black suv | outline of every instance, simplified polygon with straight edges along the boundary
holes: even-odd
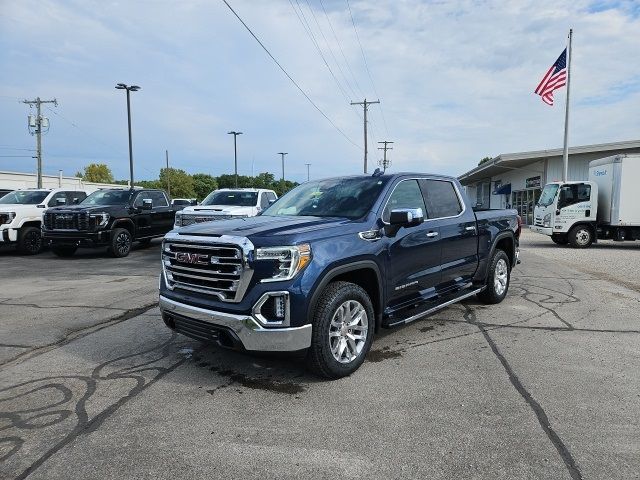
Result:
[[[42,232],[45,243],[49,245],[55,254],[62,257],[72,256],[79,247],[107,246],[110,254],[115,257],[124,257],[128,255],[133,241],[148,243],[155,237],[161,237],[173,228],[176,208],[171,206],[164,191],[147,189],[102,189],[94,192],[78,205],[50,208],[43,214]]]

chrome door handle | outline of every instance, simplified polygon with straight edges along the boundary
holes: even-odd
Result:
[[[474,226],[469,226],[464,229],[467,231],[475,231],[476,229],[476,227]]]
[[[440,234],[437,232],[428,232],[426,236],[430,238],[432,238],[437,236]]]

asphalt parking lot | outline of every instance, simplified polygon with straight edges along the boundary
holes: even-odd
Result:
[[[508,298],[498,306],[485,306],[469,300],[402,328],[379,334],[365,363],[355,375],[336,381],[322,381],[306,373],[300,359],[250,356],[203,345],[165,329],[156,308],[159,241],[122,259],[107,258],[102,251],[85,251],[70,259],[58,259],[48,251],[36,257],[20,257],[9,251],[0,251],[0,478],[66,479],[73,478],[445,478],[616,479],[639,478],[640,462],[640,243],[603,242],[584,252],[557,246],[544,237],[525,231],[522,243],[522,264],[515,268]]]

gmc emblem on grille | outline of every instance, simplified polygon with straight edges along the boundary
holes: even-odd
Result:
[[[182,252],[177,252],[175,257],[177,262],[184,263],[202,265],[209,265],[209,256],[205,254],[194,253]]]

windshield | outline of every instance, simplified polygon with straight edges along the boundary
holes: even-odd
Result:
[[[544,206],[549,206],[554,200],[560,184],[549,184],[544,187],[537,205]]]
[[[98,190],[87,196],[85,200],[80,203],[83,205],[122,205],[128,203],[131,192],[128,190]]]
[[[331,179],[305,183],[292,190],[263,212],[263,215],[274,216],[307,216],[330,217],[343,217],[354,219],[363,217],[372,207],[386,183],[387,179],[376,177]]]
[[[251,191],[214,191],[204,199],[201,205],[215,205],[238,206],[248,207],[249,206],[256,206],[257,202],[258,193]]]
[[[21,204],[25,205],[32,204],[41,204],[50,192],[48,191],[15,191],[10,193],[9,193],[0,199],[0,204]]]

